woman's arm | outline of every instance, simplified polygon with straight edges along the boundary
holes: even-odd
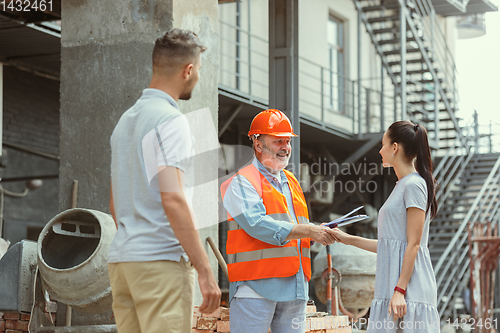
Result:
[[[319,243],[323,245],[329,245],[334,243],[339,240],[335,238],[333,231],[329,228],[312,224],[295,224],[292,229],[290,233],[285,240],[297,239],[310,238],[314,241]]]
[[[407,238],[408,244],[404,254],[402,267],[397,286],[398,287],[406,290],[408,284],[414,269],[414,266],[417,255],[420,248],[420,243],[423,232],[425,221],[425,212],[419,208],[413,207],[407,208]],[[394,320],[403,317],[406,313],[406,302],[402,293],[395,291],[393,296],[389,305],[389,315],[394,311]]]
[[[365,250],[375,253],[377,253],[377,247],[378,239],[370,239],[362,237],[350,235],[341,230],[337,228],[333,228],[332,230],[335,237],[342,243],[348,245],[354,246],[359,248]]]

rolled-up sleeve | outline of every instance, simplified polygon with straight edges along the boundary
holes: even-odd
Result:
[[[293,229],[293,224],[286,221],[280,221],[267,216],[265,207],[262,200],[256,190],[246,178],[242,176],[235,176],[228,188],[223,199],[223,204],[225,208],[238,224],[242,228],[251,236],[269,244],[280,246],[284,245],[289,242],[285,240]]]

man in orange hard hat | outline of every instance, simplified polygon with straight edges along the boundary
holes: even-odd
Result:
[[[255,157],[251,164],[239,170],[237,174],[222,184],[221,191],[224,206],[228,212],[229,227],[226,249],[228,257],[228,268],[230,284],[230,325],[232,333],[266,333],[270,327],[273,333],[290,332],[304,332],[305,309],[308,298],[308,282],[311,277],[310,246],[311,239],[325,245],[336,242],[331,229],[309,223],[307,205],[299,183],[292,173],[284,169],[288,164],[291,153],[291,138],[295,135],[288,117],[282,111],[271,109],[259,113],[253,120],[248,135],[252,141]]]

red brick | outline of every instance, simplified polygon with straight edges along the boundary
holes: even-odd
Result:
[[[14,312],[7,312],[5,313],[4,314],[4,318],[5,320],[9,319],[18,320],[20,319],[20,313]]]
[[[230,322],[228,321],[217,321],[217,332],[230,332]]]
[[[27,321],[17,321],[15,325],[15,329],[23,331],[28,331],[29,322]]]
[[[229,313],[229,308],[221,308],[221,314],[220,316],[221,320],[225,321],[229,320],[229,316],[230,312]]]
[[[193,315],[192,322],[192,328],[196,328],[197,326],[198,317],[194,316]]]
[[[0,319],[3,319],[4,313],[2,312],[0,312]]]
[[[193,310],[193,316],[200,317],[202,316],[201,312],[199,311],[199,307],[197,306],[195,306]]]
[[[201,317],[203,318],[199,318],[197,324],[197,329],[214,330],[216,329],[217,325],[217,318],[205,318]]]
[[[317,312],[316,306],[314,305],[308,305],[306,308],[306,313],[313,313]]]
[[[211,333],[215,332],[214,330],[202,329],[192,329],[192,333]]]
[[[49,301],[45,303],[45,312],[49,312],[53,313],[57,312],[57,304],[58,303]]]
[[[20,315],[20,319],[24,321],[29,321],[30,319],[30,314],[25,314],[21,313]]]
[[[4,332],[5,330],[5,322],[4,320],[0,320],[0,332]]]
[[[22,331],[16,330],[12,330],[8,329],[4,332],[7,333],[23,333]]]
[[[17,321],[15,320],[6,320],[5,323],[5,329],[12,329],[12,330],[16,328],[15,326],[16,326]]]
[[[202,317],[215,318],[220,318],[221,308],[219,308],[214,311],[215,312],[209,313],[203,313]]]

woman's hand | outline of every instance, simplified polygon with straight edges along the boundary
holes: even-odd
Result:
[[[388,312],[390,317],[393,312],[394,314],[394,322],[398,319],[403,317],[407,312],[407,307],[405,299],[403,294],[397,291],[394,291],[393,297],[391,299],[389,306]]]
[[[336,239],[340,242],[346,245],[350,245],[349,242],[349,237],[351,236],[338,228],[336,227],[331,229]]]
[[[312,240],[321,244],[325,246],[328,245],[332,244],[338,241],[339,241],[335,236],[331,229],[327,227],[314,225],[310,225],[311,228],[311,232],[309,236]]]

